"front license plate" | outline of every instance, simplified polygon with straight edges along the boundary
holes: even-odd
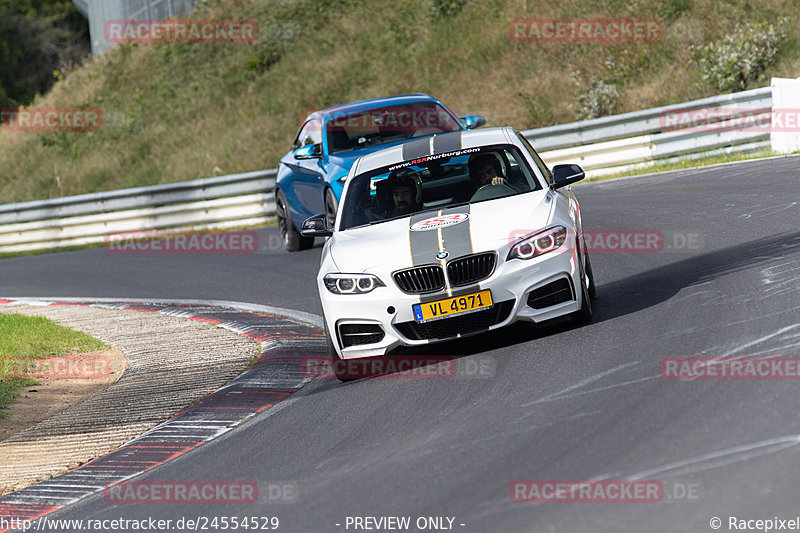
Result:
[[[479,292],[422,304],[416,304],[412,306],[416,322],[421,323],[428,322],[484,309],[491,308],[493,304],[490,290],[484,290]]]

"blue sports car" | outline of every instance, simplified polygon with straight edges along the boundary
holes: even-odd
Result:
[[[300,235],[298,231],[305,219],[322,212],[326,213],[332,227],[345,179],[353,163],[360,157],[369,153],[414,139],[447,132],[473,129],[485,124],[484,118],[477,115],[458,117],[436,98],[423,94],[412,94],[358,101],[313,112],[306,118],[295,139],[291,149],[280,161],[275,190],[276,211],[280,233],[286,250],[295,251],[310,248],[315,239]]]

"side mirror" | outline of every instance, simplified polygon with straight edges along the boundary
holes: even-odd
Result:
[[[303,222],[300,234],[307,237],[329,237],[333,235],[333,231],[328,228],[327,219],[327,215],[323,213],[310,217]]]
[[[458,117],[465,125],[469,130],[474,129],[482,126],[486,124],[485,118],[479,115],[470,115],[466,116]]]
[[[299,160],[304,159],[308,159],[321,158],[322,151],[320,142],[316,144],[313,144],[304,146],[298,149],[294,153],[294,158]]]
[[[573,164],[569,164],[565,165],[556,165],[553,169],[554,184],[550,187],[554,190],[571,184],[584,179],[585,175],[584,171],[582,170],[580,166]]]

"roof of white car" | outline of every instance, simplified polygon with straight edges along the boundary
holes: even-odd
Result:
[[[496,127],[491,128],[452,132],[425,137],[363,156],[353,166],[354,172],[358,174],[378,168],[415,159],[432,155],[447,154],[459,155],[458,151],[490,145],[514,143],[516,138],[512,127]]]

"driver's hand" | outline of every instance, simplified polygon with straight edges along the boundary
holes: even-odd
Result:
[[[492,185],[504,185],[506,184],[506,180],[502,177],[496,177],[492,179],[491,184]]]

